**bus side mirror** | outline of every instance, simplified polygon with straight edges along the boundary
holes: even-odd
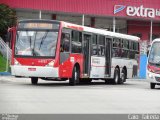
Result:
[[[11,32],[7,32],[6,38],[6,42],[10,42],[11,40]]]
[[[151,45],[148,45],[147,48],[147,57],[148,57],[150,49],[151,49]]]
[[[147,57],[148,57],[149,51],[148,49],[147,53]]]

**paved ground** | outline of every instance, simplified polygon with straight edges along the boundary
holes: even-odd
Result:
[[[69,86],[67,82],[50,82],[42,81],[36,86],[30,85],[30,79],[26,78],[19,78],[0,76],[0,113],[40,113],[38,114],[47,113],[160,113],[160,86],[153,90],[149,89],[149,83],[145,82],[132,80],[128,80],[124,85],[107,85],[102,81],[97,82],[95,81],[90,85]]]

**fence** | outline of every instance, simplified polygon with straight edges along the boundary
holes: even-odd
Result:
[[[4,57],[9,59],[7,60],[11,60],[11,54],[12,54],[11,50],[7,44],[1,39],[3,38],[0,38],[0,51],[3,56]]]

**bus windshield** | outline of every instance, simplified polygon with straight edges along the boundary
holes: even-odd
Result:
[[[35,31],[24,30],[22,31],[17,31],[16,43],[15,48],[15,55],[24,56],[39,56],[54,57],[55,55],[56,46],[58,34],[58,32],[50,31],[49,30]]]
[[[160,42],[156,42],[152,44],[151,50],[149,55],[148,62],[154,64],[160,64]]]

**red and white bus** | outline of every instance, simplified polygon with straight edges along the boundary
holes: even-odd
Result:
[[[92,79],[102,79],[106,81],[106,82],[110,79],[112,79],[114,83],[121,84],[126,81],[126,78],[131,78],[137,75],[138,63],[136,57],[139,53],[139,38],[134,36],[111,32],[99,29],[92,28],[69,23],[63,21],[43,20],[23,20],[18,23],[17,27],[10,29],[10,31],[12,34],[12,50],[11,71],[12,75],[22,77],[27,77],[31,78],[31,84],[37,84],[39,78],[46,80],[69,80],[69,85],[74,85],[80,82],[91,82]]]
[[[150,46],[150,48],[148,52],[147,68],[146,71],[146,78],[150,83],[150,88],[153,89],[154,89],[156,85],[160,85],[160,48],[159,50],[160,46],[160,38],[156,38],[158,39],[153,40]]]

